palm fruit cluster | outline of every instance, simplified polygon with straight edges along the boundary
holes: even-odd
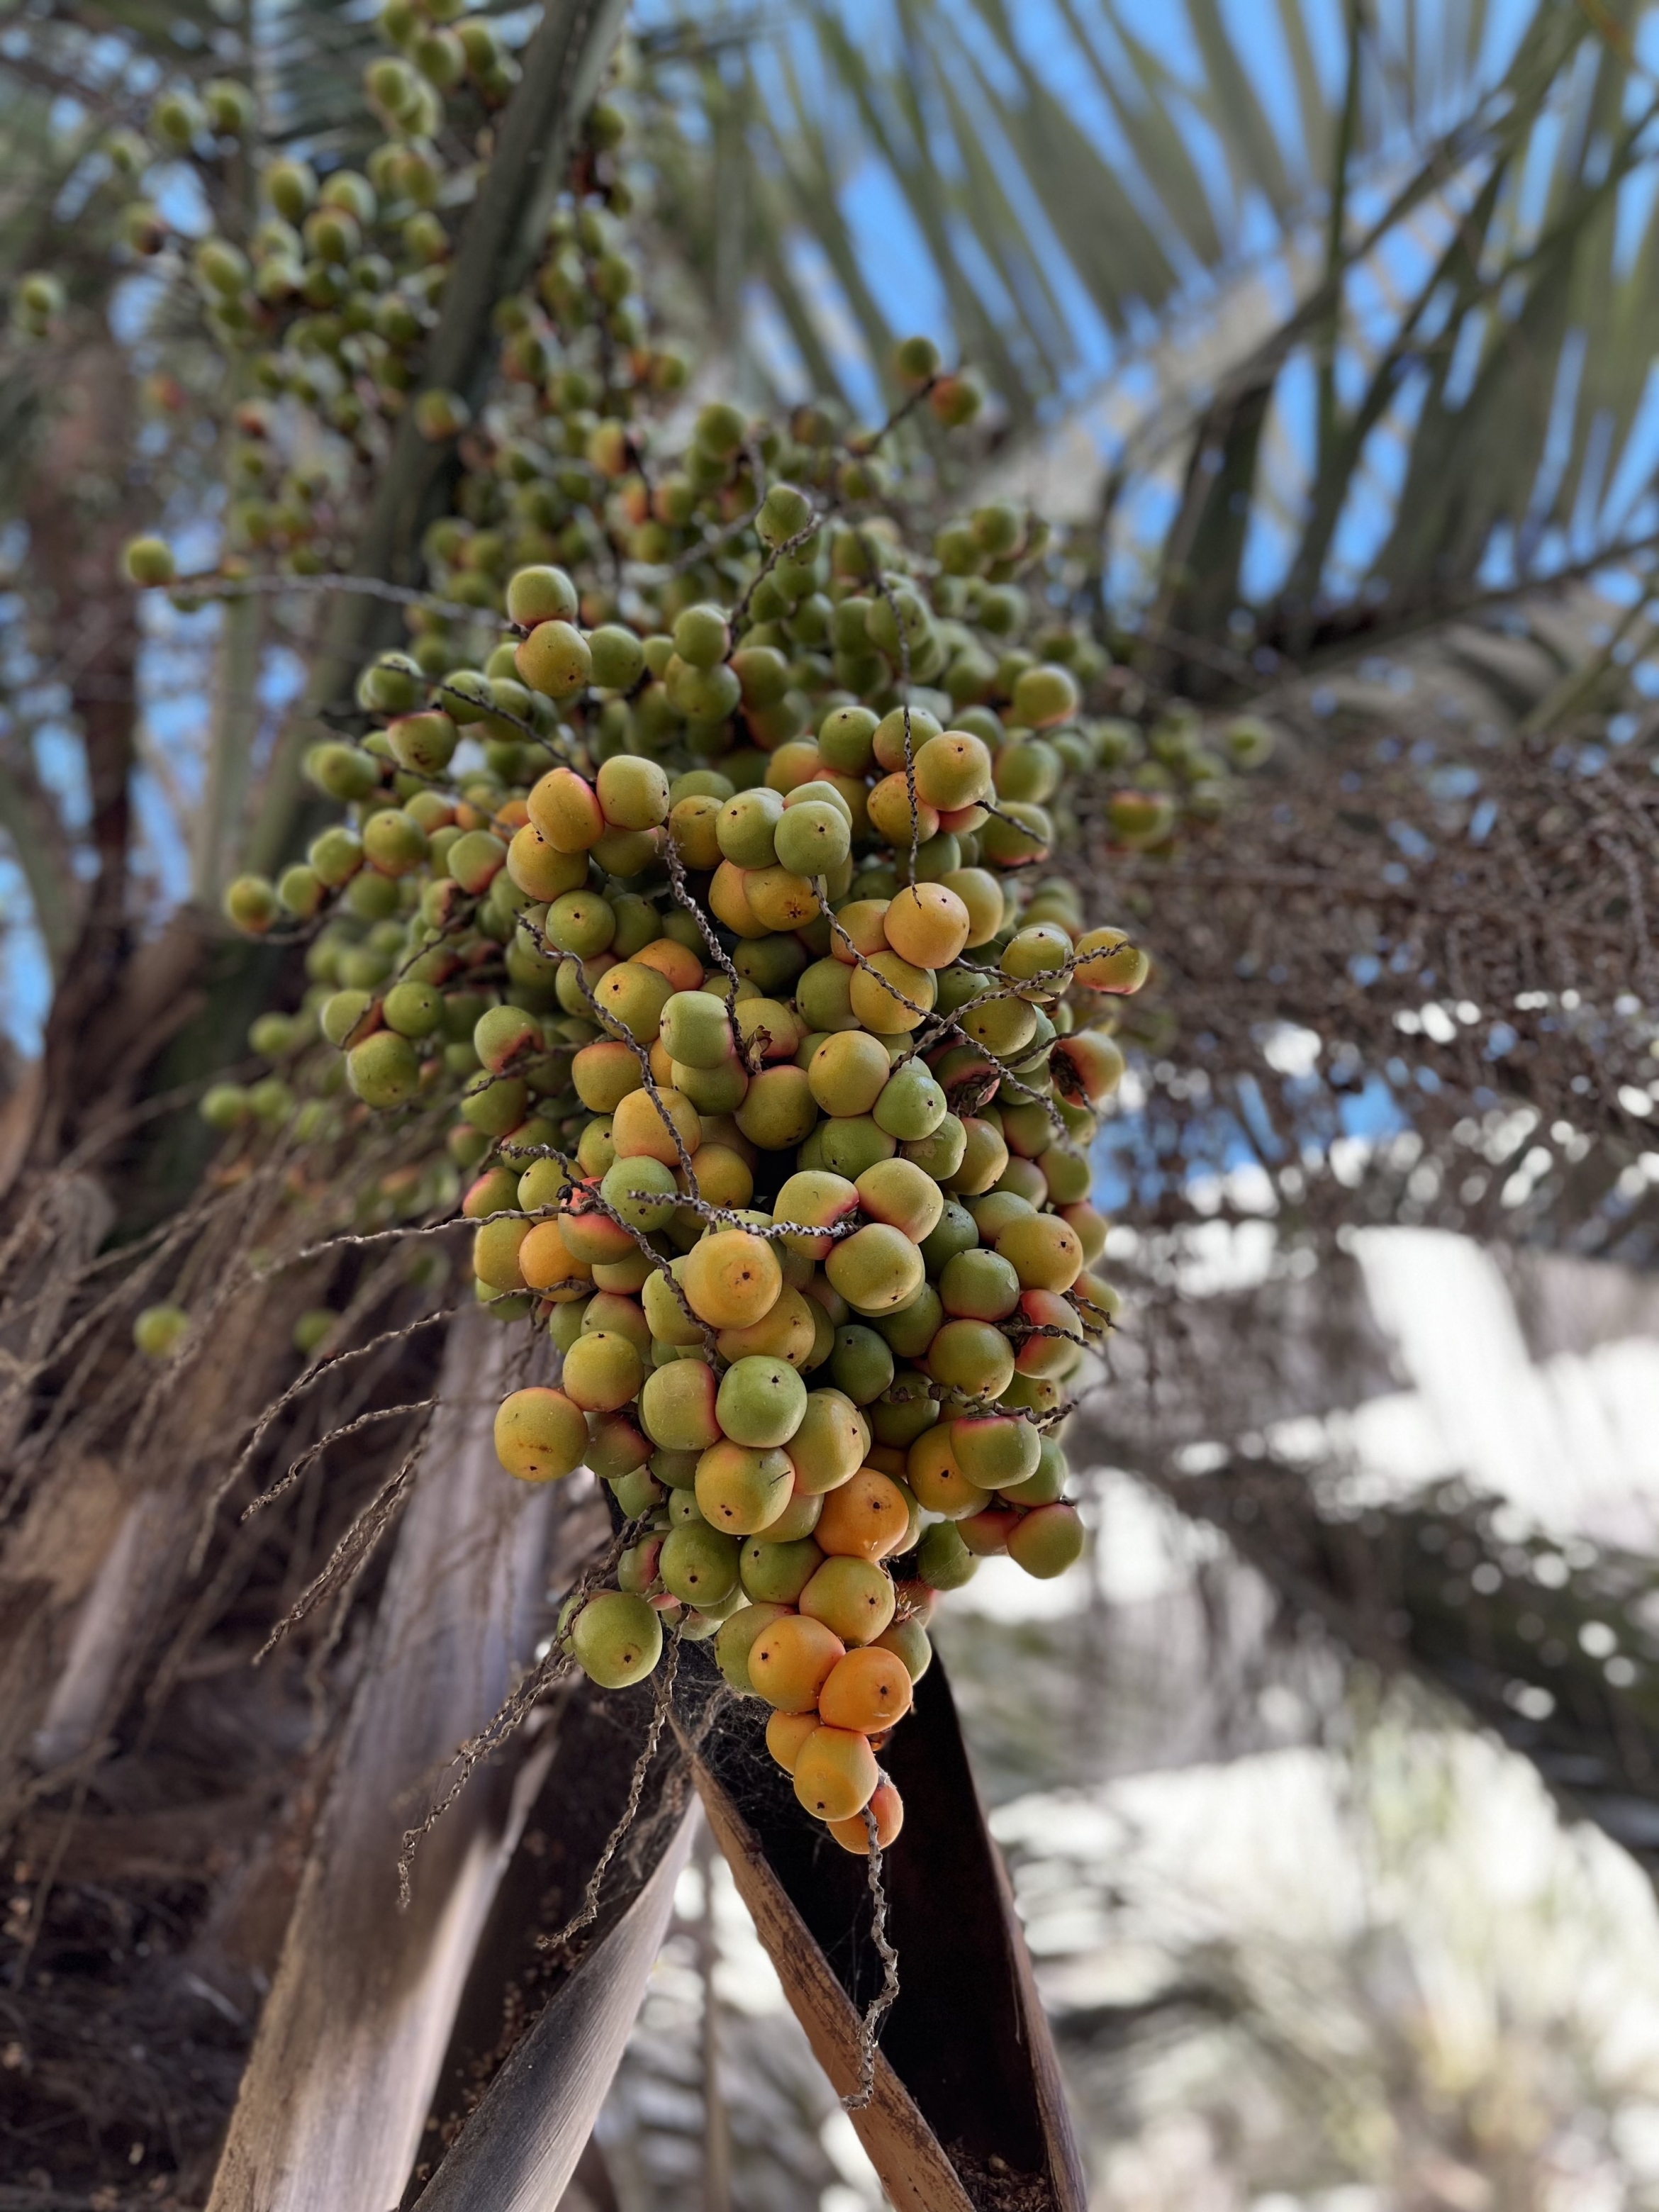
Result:
[[[225,900],[236,927],[303,936],[308,988],[299,1012],[262,1016],[251,1040],[279,1072],[208,1094],[210,1121],[334,1136],[399,1115],[431,1173],[406,1170],[403,1211],[459,1198],[479,1298],[495,1316],[548,1334],[559,1381],[512,1392],[495,1421],[503,1468],[532,1483],[589,1467],[612,1489],[620,1532],[614,1586],[573,1595],[558,1635],[596,1683],[622,1688],[651,1674],[669,1634],[709,1638],[732,1687],[771,1707],[766,1737],[803,1802],[851,1850],[894,1835],[902,1813],[878,1758],[927,1661],[931,1605],[996,1553],[1042,1577],[1062,1572],[1084,1546],[1058,1437],[1072,1375],[1112,1322],[1087,1148],[1124,1064],[1111,1030],[1147,961],[1122,929],[1087,926],[1076,888],[1054,868],[1079,793],[1125,759],[1124,726],[1087,712],[1106,655],[1054,611],[1047,535],[1030,514],[999,501],[930,531],[915,519],[939,494],[938,441],[974,416],[977,389],[921,339],[900,349],[896,418],[864,433],[815,405],[776,425],[715,398],[677,433],[669,416],[684,365],[653,342],[617,234],[614,118],[589,139],[526,289],[501,304],[489,389],[455,448],[450,507],[426,535],[431,600],[409,611],[410,648],[379,653],[360,673],[355,716],[306,757],[312,787],[334,813],[279,878],[239,878]],[[295,374],[265,425],[273,453],[323,450],[340,413],[317,380]],[[135,580],[172,585],[173,556],[159,538],[130,550]],[[316,318],[280,360],[335,358]],[[273,539],[253,559],[292,564]]]

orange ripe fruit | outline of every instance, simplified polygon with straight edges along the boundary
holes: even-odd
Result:
[[[820,1692],[818,1711],[824,1724],[873,1735],[891,1726],[911,1708],[913,1683],[902,1661],[893,1652],[873,1645],[849,1651],[833,1668]]]
[[[924,1510],[956,1521],[983,1508],[985,1493],[963,1476],[954,1454],[951,1424],[943,1422],[922,1433],[909,1445],[906,1472],[908,1486]]]
[[[673,939],[663,938],[653,941],[629,956],[638,963],[653,967],[668,978],[675,992],[696,990],[703,981],[704,967],[693,951]]]
[[[555,1218],[536,1223],[524,1239],[518,1254],[520,1270],[526,1285],[561,1304],[586,1297],[592,1285],[592,1264],[576,1257],[568,1246],[560,1220]]]
[[[717,1229],[712,1236],[701,1237],[686,1255],[680,1277],[693,1313],[712,1328],[746,1328],[771,1312],[783,1287],[783,1268],[766,1237],[752,1236],[747,1229]]]
[[[971,924],[969,910],[963,899],[943,884],[929,882],[902,887],[890,903],[884,923],[889,946],[907,961],[931,971],[949,966],[964,949]]]
[[[866,1737],[855,1731],[821,1726],[808,1736],[797,1754],[793,1772],[795,1796],[806,1809],[821,1820],[846,1820],[858,1814],[872,1796],[879,1778],[874,1753]]]
[[[907,778],[902,769],[884,777],[871,792],[866,803],[872,828],[890,845],[908,851],[912,836],[912,816]],[[915,814],[919,842],[927,842],[939,832],[939,810],[922,799],[918,791]]]
[[[772,933],[769,925],[759,920],[750,906],[745,886],[745,872],[730,860],[723,860],[712,877],[708,895],[708,905],[717,919],[740,938],[753,939]]]
[[[813,1536],[825,1554],[878,1561],[903,1540],[908,1526],[908,1508],[898,1487],[888,1476],[867,1466],[827,1494]]]
[[[937,988],[932,970],[912,964],[890,949],[872,955],[866,966],[856,969],[849,988],[850,1009],[861,1025],[883,1036],[915,1030],[933,1009]]]
[[[800,1613],[827,1626],[846,1645],[860,1645],[872,1642],[889,1626],[896,1603],[893,1583],[884,1570],[873,1561],[843,1555],[826,1558],[803,1591],[799,1601]]]
[[[879,898],[848,902],[838,908],[834,917],[840,928],[832,933],[831,954],[846,964],[855,964],[854,951],[867,958],[889,947],[884,923],[890,902]],[[842,937],[851,940],[851,948]]]
[[[777,1764],[787,1772],[793,1775],[797,1757],[807,1739],[820,1725],[815,1711],[797,1713],[775,1711],[769,1719],[765,1732],[766,1746]]]
[[[866,1811],[875,1818],[877,1846],[885,1851],[896,1838],[902,1828],[903,1803],[895,1786],[888,1781],[879,1782],[866,1808],[846,1820],[827,1822],[829,1832],[843,1849],[855,1855],[869,1856],[869,1838]]]
[[[702,1124],[696,1110],[682,1093],[672,1087],[659,1087],[655,1099],[642,1087],[626,1095],[615,1108],[611,1134],[617,1158],[648,1158],[676,1168],[681,1164],[681,1151],[695,1155],[702,1140]]]
[[[753,1195],[754,1180],[751,1168],[740,1154],[726,1145],[703,1142],[695,1154],[693,1179],[696,1194],[713,1206],[738,1208],[748,1206]]]
[[[581,888],[587,880],[587,865],[585,853],[568,854],[559,852],[530,821],[514,831],[508,848],[506,866],[508,878],[517,888],[536,901],[548,904],[568,892]]]
[[[847,1651],[843,1643],[825,1624],[797,1613],[791,1613],[767,1626],[749,1649],[748,1665],[750,1679],[757,1692],[779,1710],[792,1712],[814,1711],[823,1681]]]
[[[776,865],[770,867],[750,872],[744,878],[744,891],[750,912],[772,932],[787,932],[801,928],[816,918],[819,911],[815,890],[808,878]]]
[[[538,1483],[557,1480],[571,1473],[584,1460],[588,1441],[586,1421],[580,1409],[560,1390],[531,1387],[511,1393],[500,1405],[494,1420],[494,1441],[499,1460],[507,1473],[521,1480]]]
[[[545,773],[531,789],[527,801],[528,817],[543,837],[559,853],[574,854],[587,852],[606,832],[607,825],[596,793],[583,777],[568,767],[560,766]]]
[[[601,1039],[580,1048],[572,1061],[572,1079],[582,1104],[596,1114],[612,1113],[623,1097],[642,1087],[643,1079],[637,1057],[627,1044],[619,1040]]]
[[[1077,1231],[1057,1213],[1033,1213],[1012,1218],[996,1237],[994,1249],[1014,1267],[1023,1289],[1062,1292],[1073,1285],[1084,1265],[1083,1244]]]
[[[1057,1088],[1068,1098],[1085,1100],[1091,1106],[1099,1106],[1115,1091],[1127,1067],[1123,1054],[1114,1040],[1092,1029],[1065,1036],[1057,1042],[1051,1058],[1051,1068]]]

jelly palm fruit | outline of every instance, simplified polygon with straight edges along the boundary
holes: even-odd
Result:
[[[765,1732],[766,1746],[777,1764],[787,1772],[792,1774],[802,1747],[820,1725],[816,1711],[795,1712],[775,1711],[769,1718]]]
[[[908,1509],[896,1482],[873,1468],[866,1467],[827,1495],[814,1534],[820,1549],[828,1554],[877,1561],[899,1547],[908,1529]]]
[[[913,1680],[902,1660],[891,1651],[873,1644],[848,1651],[827,1676],[819,1695],[818,1712],[827,1725],[874,1735],[891,1726],[910,1709]]]
[[[613,1690],[627,1687],[647,1676],[654,1668],[661,1654],[662,1632],[659,1616],[642,1596],[620,1591],[601,1591],[588,1598],[569,1626],[572,1648],[585,1673],[601,1687]]]
[[[872,1642],[890,1623],[896,1601],[891,1580],[879,1565],[861,1557],[827,1557],[806,1585],[799,1601],[802,1614],[828,1627],[844,1644],[856,1645]]]
[[[874,1817],[877,1846],[884,1851],[897,1839],[903,1824],[903,1807],[898,1791],[890,1782],[878,1782],[865,1808],[848,1818],[827,1822],[829,1832],[843,1849],[855,1855],[868,1856],[870,1847],[867,1814]]]
[[[700,1319],[715,1328],[742,1327],[761,1320],[775,1302],[782,1285],[781,1266],[769,1242],[749,1231],[728,1228],[701,1239],[687,1257],[684,1285],[690,1305]]]
[[[823,1684],[846,1651],[845,1644],[829,1626],[802,1613],[785,1614],[765,1626],[749,1648],[746,1667],[755,1691],[780,1710],[794,1712],[815,1711]]]
[[[790,1498],[793,1480],[791,1464],[781,1449],[749,1448],[725,1438],[701,1455],[695,1480],[695,1494],[700,1512],[712,1527],[741,1537],[765,1528],[781,1515]]]
[[[875,1758],[866,1736],[856,1731],[820,1724],[799,1748],[792,1771],[796,1797],[807,1810],[822,1820],[846,1820],[860,1812],[872,1796],[879,1778]]]
[[[1043,1580],[1059,1576],[1081,1557],[1085,1541],[1083,1525],[1074,1509],[1062,1502],[1041,1505],[1022,1515],[1006,1540],[1010,1555],[1029,1573]]]
[[[785,1360],[752,1356],[736,1360],[719,1382],[717,1413],[724,1435],[738,1443],[766,1450],[788,1443],[800,1425],[805,1412],[808,1394],[799,1373]]]
[[[514,1392],[503,1401],[495,1418],[494,1437],[497,1455],[507,1472],[526,1481],[546,1482],[567,1475],[583,1462],[587,1443],[587,1427],[581,1409],[560,1390],[532,1387]]]
[[[637,1680],[674,1631],[710,1635],[726,1680],[804,1717],[775,1733],[792,1767],[819,1738],[813,1806],[851,1850],[867,1848],[861,1791],[890,1839],[901,1814],[864,1741],[891,1712],[817,1700],[849,1644],[860,1662],[839,1679],[901,1685],[927,1666],[926,1607],[996,1547],[1041,1576],[1059,1571],[1081,1541],[1053,1427],[1085,1347],[1110,1328],[1117,1296],[1097,1273],[1106,1228],[1088,1204],[1090,1139],[1125,1066],[1116,1029],[1147,956],[1040,862],[1073,834],[1075,781],[1142,757],[1137,732],[1095,723],[1099,648],[1053,617],[1075,580],[1016,501],[989,501],[917,546],[906,477],[923,453],[903,420],[853,442],[811,407],[774,427],[716,398],[677,427],[686,364],[662,348],[615,235],[628,191],[613,160],[620,116],[599,109],[523,289],[497,301],[471,409],[427,360],[428,325],[454,252],[451,210],[476,181],[451,168],[507,90],[505,53],[487,22],[392,0],[366,89],[385,143],[362,176],[284,161],[264,173],[270,219],[246,245],[210,234],[191,254],[210,331],[283,406],[237,420],[236,561],[274,586],[282,568],[325,576],[400,416],[446,449],[405,648],[376,653],[357,678],[363,735],[313,747],[306,776],[336,815],[277,875],[236,878],[224,909],[252,937],[301,920],[315,1000],[252,1038],[281,1073],[208,1091],[204,1118],[246,1150],[313,1115],[345,1150],[380,1113],[397,1162],[362,1200],[369,1227],[437,1206],[458,1177],[479,1298],[490,1316],[541,1330],[563,1363],[560,1387],[512,1392],[495,1425],[502,1463],[526,1480],[550,1480],[587,1459],[634,1528],[613,1589],[576,1607],[570,1643],[599,1681]],[[1146,850],[1215,808],[1197,789],[1229,772],[1186,736],[1153,749],[1159,784],[1101,793],[1094,814],[1114,841]],[[157,128],[182,161],[246,128],[243,94],[163,88]],[[943,428],[972,418],[976,380],[912,339],[896,374]],[[175,584],[173,552],[158,538],[130,550],[134,582]],[[65,311],[44,277],[19,295],[28,329]],[[140,252],[166,243],[163,218],[141,208],[127,225]],[[327,1170],[295,1178],[295,1204],[331,1186]]]

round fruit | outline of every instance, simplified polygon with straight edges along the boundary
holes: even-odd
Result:
[[[651,1674],[663,1650],[660,1617],[642,1596],[619,1591],[602,1591],[586,1600],[570,1627],[572,1648],[585,1673],[599,1686],[612,1690],[628,1687]]]
[[[561,1479],[582,1463],[587,1443],[587,1427],[580,1408],[560,1390],[537,1387],[514,1391],[503,1401],[495,1418],[494,1439],[497,1455],[507,1472],[524,1480],[539,1483]]]

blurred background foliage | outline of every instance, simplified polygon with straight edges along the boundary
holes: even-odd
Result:
[[[1659,986],[1649,974],[1659,581],[1659,10],[1632,0],[641,0],[622,62],[654,293],[681,337],[763,410],[818,391],[879,420],[894,340],[933,329],[994,387],[989,430],[949,501],[1025,496],[1069,529],[1066,605],[1113,647],[1115,701],[1156,733],[1248,709],[1275,728],[1275,757],[1212,836],[1167,862],[1083,850],[1098,899],[1140,917],[1162,963],[1125,1103],[1097,1162],[1132,1316],[1087,1437],[1101,1571],[1054,1615],[1009,1614],[994,1589],[944,1638],[1069,2059],[1104,2205],[1509,2209],[1659,2203],[1651,1888],[1656,1843],[1652,1455],[1613,1444],[1612,1357],[1628,1431],[1659,1413],[1651,1365]],[[192,916],[262,836],[265,775],[314,639],[276,607],[239,636],[221,613],[140,610],[117,580],[113,548],[158,515],[205,566],[220,539],[219,455],[193,291],[173,265],[111,262],[131,191],[109,162],[110,129],[141,126],[160,84],[251,68],[267,143],[343,161],[373,22],[359,0],[79,4],[0,13],[0,284],[50,265],[72,302],[48,360],[0,340],[0,981],[20,1098],[50,1001],[111,936],[151,942]],[[739,2207],[867,2202],[869,2185],[776,2009],[733,1905],[708,1867],[696,1878],[605,2129],[628,2212],[723,2186]],[[1467,1327],[1468,1247],[1502,1274],[1485,1334]],[[1376,1441],[1406,1404],[1439,1424],[1428,1456]],[[181,172],[150,186],[182,232],[202,227]],[[1455,1353],[1443,1374],[1410,1333],[1413,1301]],[[1540,1413],[1530,1441],[1503,1428],[1504,1396]],[[1287,1832],[1306,1840],[1320,1893],[1283,1856]],[[726,2168],[708,2178],[712,2112],[725,2107]],[[1157,748],[1125,757],[1125,778],[1157,782]],[[521,43],[538,11],[504,9],[502,35]]]

